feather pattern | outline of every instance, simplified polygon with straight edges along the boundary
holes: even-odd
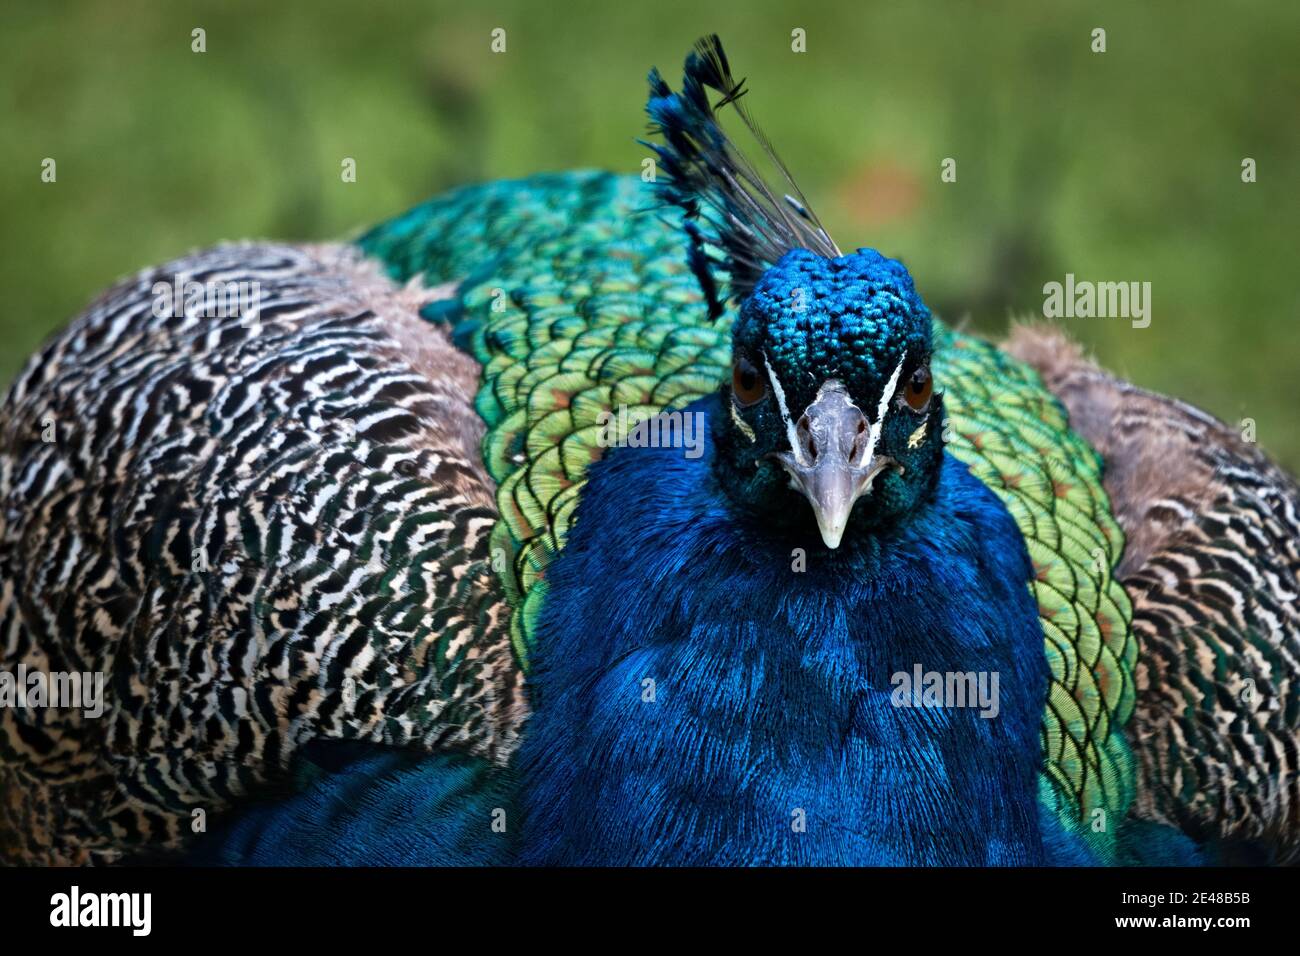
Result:
[[[55,707],[0,708],[0,851],[12,863],[114,862],[140,852],[182,848],[191,838],[194,811],[212,816],[283,781],[298,749],[317,739],[372,741],[428,752],[453,749],[499,764],[510,757],[527,704],[508,644],[508,616],[488,547],[497,512],[476,451],[483,428],[468,402],[478,368],[414,314],[431,293],[402,292],[350,249],[247,244],[218,247],[142,273],[113,288],[26,365],[0,411],[0,665],[104,674],[103,715]],[[255,310],[213,317],[188,297],[180,311],[156,310],[156,284],[218,283],[258,290]]]
[[[1134,627],[1140,645],[1131,736],[1138,760],[1136,816],[1169,825],[1245,860],[1294,862],[1300,859],[1300,487],[1238,432],[1190,405],[1136,388],[1103,372],[1058,331],[1026,326],[1015,333],[1008,348],[1034,364],[1069,409],[1072,423],[1098,448],[1106,463],[1106,485],[1129,544],[1118,571],[1133,601]]]

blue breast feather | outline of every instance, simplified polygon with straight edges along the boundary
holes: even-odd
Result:
[[[934,499],[895,530],[826,553],[813,531],[806,542],[778,541],[737,517],[712,478],[710,441],[694,460],[678,448],[617,449],[592,467],[565,550],[551,566],[531,687],[535,709],[520,756],[525,862],[596,864],[1029,864],[1049,862],[1036,794],[1041,757],[1039,729],[1049,675],[1037,611],[1026,586],[1032,571],[1021,535],[1000,501],[955,459],[946,457]],[[999,715],[981,718],[978,708],[906,708],[892,704],[893,675],[919,666],[923,671],[998,673]],[[1072,839],[1054,831],[1045,838],[1068,863],[1086,860]],[[710,416],[723,414],[716,396],[691,407]],[[799,544],[807,548],[806,570],[796,570]]]

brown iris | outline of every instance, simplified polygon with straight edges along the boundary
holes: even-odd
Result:
[[[753,405],[766,396],[767,384],[764,376],[749,360],[743,357],[738,357],[733,366],[733,393],[738,403],[745,407]]]
[[[904,398],[909,407],[919,412],[925,409],[930,400],[932,392],[932,380],[928,366],[923,365],[915,370],[905,385],[903,391]]]

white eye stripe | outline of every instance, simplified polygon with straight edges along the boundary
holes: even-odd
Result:
[[[783,388],[771,365],[765,352],[761,352],[762,358],[779,407],[780,412],[786,427],[788,440],[796,461],[802,465],[808,464],[803,459],[797,438],[796,429],[788,408]]]
[[[867,446],[858,467],[866,467],[870,461],[879,438],[890,403],[896,391],[906,358],[905,350],[880,398],[875,419],[870,426]]]
[[[752,445],[756,440],[756,435],[753,429],[740,415],[734,401],[730,401],[728,404],[732,421]]]

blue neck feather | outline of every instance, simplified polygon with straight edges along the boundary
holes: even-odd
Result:
[[[711,439],[696,460],[673,448],[619,449],[593,467],[565,551],[550,569],[532,684],[535,709],[520,756],[526,862],[606,864],[1032,864],[1046,861],[1037,803],[1040,719],[1048,677],[1037,611],[1026,586],[1032,571],[1020,534],[1000,502],[954,458],[946,457],[933,499],[890,531],[828,553],[815,536],[792,544],[740,523],[713,477]],[[998,673],[998,715],[984,718],[977,707],[898,707],[893,674],[911,673],[921,671]],[[691,409],[721,415],[716,397]],[[797,545],[807,547],[806,571],[799,568]]]

